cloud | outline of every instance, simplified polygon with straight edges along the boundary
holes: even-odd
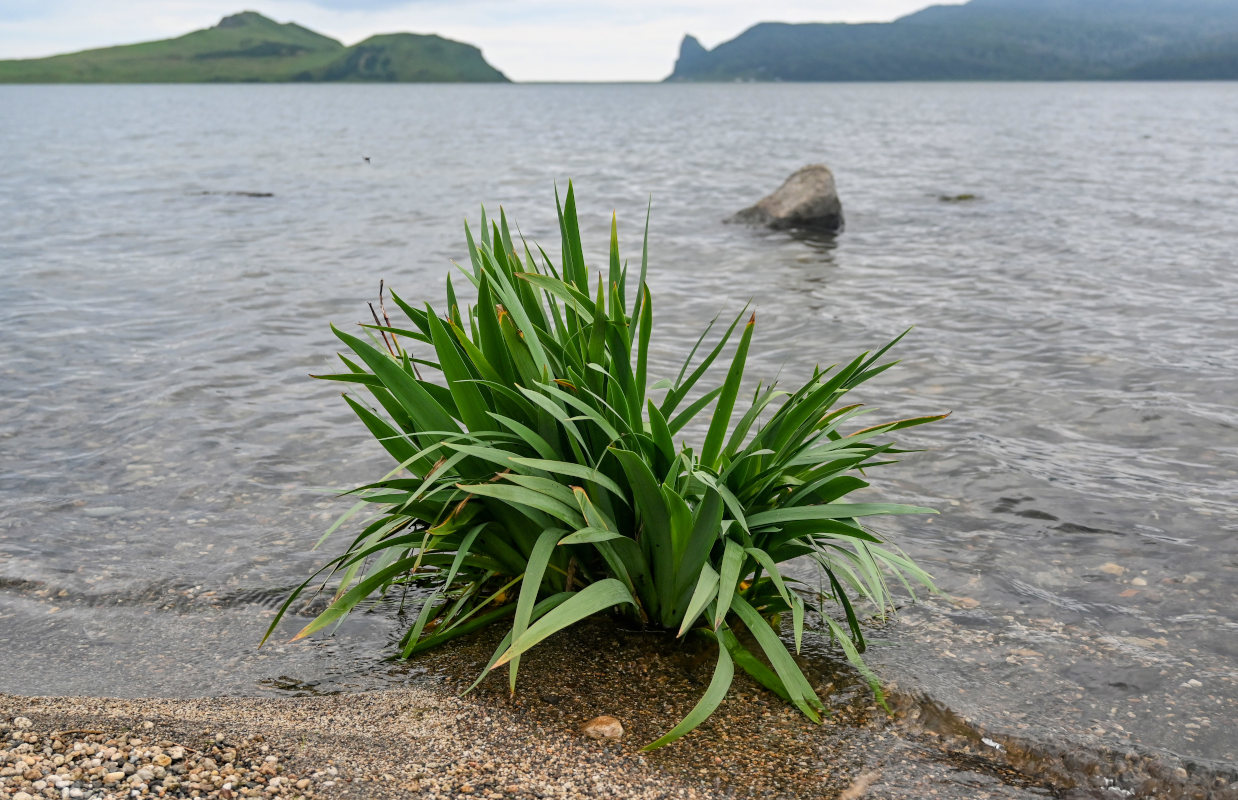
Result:
[[[54,14],[56,3],[45,0],[6,0],[0,10],[0,22],[7,21],[19,21],[35,19],[48,16]]]
[[[411,5],[410,0],[309,0],[316,5],[330,10],[350,12],[357,11],[369,11]]]

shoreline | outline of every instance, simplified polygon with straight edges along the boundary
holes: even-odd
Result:
[[[139,796],[362,798],[631,798],[638,799],[762,797],[785,798],[972,796],[965,790],[983,775],[991,797],[1017,799],[1053,796],[1048,789],[1014,772],[934,752],[924,743],[902,738],[880,719],[837,719],[823,730],[799,720],[776,699],[745,696],[740,715],[765,722],[755,731],[709,731],[678,752],[672,746],[648,755],[638,751],[642,740],[630,732],[621,740],[591,740],[576,732],[570,712],[555,720],[553,701],[531,709],[454,696],[454,692],[413,687],[352,694],[291,698],[134,699],[0,696],[0,790],[42,796],[35,781],[43,780],[47,797],[104,798]],[[50,750],[51,754],[81,753],[77,761],[54,766],[49,758],[34,764],[17,760]],[[188,753],[168,766],[182,768],[175,774],[147,774],[162,753]],[[118,746],[134,757],[107,763],[107,755]],[[127,759],[135,765],[120,780],[109,780]],[[15,765],[24,776],[3,774]]]
[[[824,640],[810,642],[810,678],[831,711],[817,726],[741,674],[717,713],[687,738],[649,754],[639,750],[677,722],[698,699],[711,673],[713,650],[702,643],[617,627],[599,619],[550,638],[523,660],[516,696],[508,695],[506,673],[488,677],[473,693],[460,697],[492,653],[499,632],[487,630],[419,656],[404,686],[350,693],[172,698],[37,697],[0,694],[0,800],[97,798],[132,797],[132,774],[158,766],[144,747],[181,748],[201,756],[188,759],[172,790],[153,782],[135,796],[192,796],[205,797],[442,798],[760,798],[1000,800],[1168,797],[1238,799],[1238,776],[1228,766],[1203,763],[1133,746],[1121,749],[1074,735],[1042,737],[996,718],[969,718],[965,703],[946,702],[915,683],[913,672],[878,663],[895,714],[884,713],[847,663],[829,658]],[[58,786],[31,770],[76,747],[104,750],[140,738],[132,772],[112,785],[99,782],[114,763]],[[622,740],[585,739],[580,729],[590,718],[615,715],[627,730]],[[41,752],[47,757],[37,765],[15,761]],[[205,773],[183,779],[208,757]]]
[[[192,796],[185,787],[197,783],[199,797],[395,798],[399,797],[626,798],[916,798],[1025,800],[1069,796],[1059,778],[1031,776],[992,757],[973,735],[907,724],[913,715],[902,708],[893,718],[876,707],[865,686],[845,667],[816,676],[831,712],[819,727],[741,675],[716,715],[681,741],[651,753],[639,751],[692,707],[709,676],[710,649],[682,646],[664,637],[593,623],[568,636],[551,637],[523,662],[516,696],[508,695],[505,674],[487,679],[474,693],[459,697],[488,657],[493,644],[484,634],[421,658],[428,671],[406,687],[349,694],[269,698],[127,699],[0,696],[0,757],[11,767],[15,734],[37,737],[30,750],[54,747],[53,732],[78,730],[60,745],[63,751],[135,739],[204,754],[207,772],[162,796]],[[627,730],[622,740],[589,740],[579,729],[597,715],[616,715]],[[92,793],[80,780],[46,796],[66,797],[70,786],[84,790],[76,797],[128,797],[100,784]],[[32,780],[0,776],[7,792],[31,791]],[[30,728],[12,728],[17,716],[29,720]],[[266,784],[255,779],[269,762]],[[153,783],[140,796],[159,796]],[[229,764],[237,775],[219,773]]]
[[[896,696],[898,723],[879,715],[849,717],[858,707],[836,709],[833,722],[818,729],[778,706],[779,700],[745,694],[725,716],[728,728],[744,716],[767,724],[746,732],[715,730],[686,740],[683,752],[671,747],[645,755],[631,733],[619,740],[592,740],[580,734],[567,713],[555,721],[553,701],[530,708],[459,697],[445,690],[417,687],[309,697],[116,698],[0,696],[0,796],[22,800],[37,798],[199,797],[232,800],[242,797],[335,798],[629,798],[651,800],[757,797],[786,798],[1000,798],[1009,800],[1132,797],[1232,798],[1234,785],[1215,787],[1152,779],[1133,793],[1095,780],[1105,768],[1088,751],[1063,752],[1049,761],[1030,743],[1002,737],[1002,760],[987,758],[993,739],[969,745],[976,735],[947,710],[920,731],[904,724],[924,707],[909,710],[907,696]],[[78,758],[61,764],[52,759],[71,754]]]

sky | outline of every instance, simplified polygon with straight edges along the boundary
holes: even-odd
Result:
[[[930,4],[930,0],[689,0],[119,0],[0,0],[0,59],[39,57],[84,49],[173,37],[216,24],[221,17],[243,10],[255,10],[280,22],[293,21],[351,45],[373,34],[395,32],[433,33],[479,46],[490,63],[516,81],[659,81],[671,72],[683,34],[692,33],[708,48],[727,40],[759,21],[830,22],[888,21]]]

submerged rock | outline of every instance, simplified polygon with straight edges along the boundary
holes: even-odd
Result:
[[[276,196],[271,192],[249,191],[202,191],[198,193],[203,196],[212,196],[210,195],[260,198],[268,198]]]
[[[776,191],[762,199],[755,205],[741,211],[729,218],[728,222],[762,225],[778,230],[796,228],[834,234],[842,231],[844,224],[841,202],[837,194],[834,178],[829,168],[822,164],[813,164],[801,168],[791,175]]]

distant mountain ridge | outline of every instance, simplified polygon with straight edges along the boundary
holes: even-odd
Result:
[[[788,81],[1238,79],[1238,3],[1234,0],[974,0],[963,5],[932,6],[889,23],[761,23],[708,51],[693,36],[685,36],[670,81]]]
[[[432,35],[402,33],[377,35],[350,47],[294,23],[278,23],[258,13],[247,11],[225,17],[217,25],[172,39],[97,49],[39,59],[0,61],[0,83],[144,83],[342,81],[433,82],[507,82],[507,78],[484,59],[478,47]]]

